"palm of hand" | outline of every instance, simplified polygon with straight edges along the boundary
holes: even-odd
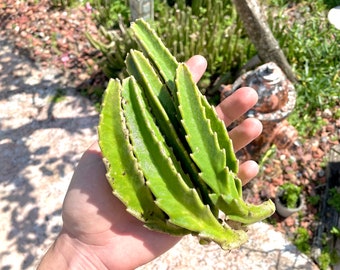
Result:
[[[106,171],[102,159],[98,144],[94,144],[84,155],[79,165],[76,170],[64,201],[63,210],[63,231],[72,236],[82,248],[99,258],[102,262],[110,268],[114,269],[117,261],[112,258],[120,258],[119,265],[129,265],[131,262],[138,261],[141,254],[138,250],[143,251],[142,254],[143,259],[151,260],[155,254],[164,252],[177,242],[179,238],[151,231],[143,227],[142,223],[127,212],[124,205],[114,196],[105,176]],[[127,269],[137,266],[132,264]],[[126,259],[123,263],[121,258]],[[132,259],[135,255],[136,259]]]

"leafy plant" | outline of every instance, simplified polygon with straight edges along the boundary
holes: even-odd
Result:
[[[337,237],[340,237],[340,228],[338,227],[332,227],[330,231],[331,233]]]
[[[296,208],[298,205],[300,198],[301,191],[301,187],[298,186],[292,183],[286,183],[279,187],[282,192],[281,198],[282,203],[286,205],[288,209],[289,208]]]
[[[130,30],[124,23],[120,15],[119,18],[119,29],[114,30],[110,31],[105,29],[105,27],[101,26],[99,28],[99,34],[102,40],[99,39],[92,36],[88,33],[85,33],[90,43],[97,49],[101,52],[103,56],[99,60],[99,64],[102,70],[108,78],[113,78],[118,77],[122,79],[127,76],[124,62],[127,55],[130,50],[138,47],[137,43],[133,39]]]
[[[320,255],[317,259],[318,264],[321,270],[325,270],[329,269],[329,266],[334,265],[338,263],[340,258],[336,250],[330,251],[329,252],[329,247],[325,247],[322,251]]]
[[[308,197],[308,201],[311,205],[316,206],[318,203],[319,205],[320,199],[320,195],[316,195]]]
[[[317,260],[318,266],[319,264],[320,269],[325,270],[329,269],[329,267],[336,264],[340,262],[340,257],[337,249],[332,245],[330,245],[330,238],[328,234],[323,232],[322,237],[322,251],[320,255],[318,256]],[[330,231],[335,237],[338,237],[340,232],[339,228],[335,227],[332,227]]]
[[[274,204],[270,200],[260,205],[247,204],[242,197],[242,182],[237,178],[238,162],[234,153],[231,140],[222,121],[218,119],[216,112],[196,86],[186,65],[182,63],[178,63],[154,32],[143,20],[138,20],[131,28],[144,53],[132,50],[126,58],[127,71],[131,75],[121,81],[111,79],[104,97],[99,126],[99,142],[108,171],[107,176],[115,195],[126,205],[129,212],[144,222],[148,228],[176,235],[191,233],[198,236],[203,242],[214,241],[224,249],[236,248],[247,240],[247,235],[244,230],[245,226],[270,216],[275,210]],[[219,211],[223,211],[226,217],[223,221],[219,216]]]
[[[331,263],[331,257],[329,253],[330,252],[327,252],[323,251],[318,258],[318,264],[321,270],[325,270],[329,269],[329,267]]]
[[[335,209],[336,209],[336,211],[340,212],[340,193],[338,189],[334,187],[329,190],[329,194],[330,196],[328,200],[327,199],[327,203]]]
[[[298,249],[300,251],[308,255],[309,254],[310,254],[311,249],[310,240],[310,236],[307,229],[302,227],[299,227],[296,232],[296,234],[293,242],[294,244]]]

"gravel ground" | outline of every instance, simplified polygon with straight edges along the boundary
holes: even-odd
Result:
[[[61,207],[63,198],[74,169],[82,153],[96,138],[96,127],[98,120],[98,113],[88,100],[78,94],[58,69],[42,68],[18,52],[5,40],[0,38],[0,112],[0,210],[0,260],[1,270],[18,269],[35,269],[41,257],[53,241],[61,229]],[[138,269],[319,269],[306,257],[298,253],[294,247],[281,232],[277,232],[271,225],[259,223],[249,227],[250,241],[240,249],[229,252],[222,251],[217,245],[200,246],[195,238],[191,236],[184,237],[180,243],[160,258]]]

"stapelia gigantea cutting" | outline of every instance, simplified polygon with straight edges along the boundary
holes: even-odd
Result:
[[[107,169],[107,177],[115,195],[126,205],[128,211],[143,222],[150,229],[176,235],[184,235],[190,233],[199,237],[202,243],[213,241],[217,243],[224,249],[236,248],[247,241],[246,225],[265,219],[273,213],[275,208],[271,200],[259,205],[247,204],[242,197],[242,184],[237,176],[238,168],[238,161],[235,156],[232,145],[223,122],[219,120],[215,111],[198,89],[185,63],[178,63],[147,23],[142,20],[138,20],[130,26],[143,52],[132,50],[126,58],[126,65],[130,76],[121,82],[111,79],[105,92],[99,124],[99,141]],[[218,215],[223,212],[224,216],[223,221]]]

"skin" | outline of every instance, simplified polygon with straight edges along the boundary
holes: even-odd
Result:
[[[83,155],[75,171],[64,200],[62,216],[63,220],[63,227],[61,233],[42,259],[38,269],[60,269],[133,269],[154,259],[174,246],[181,238],[149,230],[143,227],[142,223],[127,212],[124,205],[114,196],[105,176],[106,171],[98,145],[96,141]],[[227,126],[237,119],[256,104],[258,96],[254,89],[245,87],[238,90],[216,107],[216,112]],[[247,145],[261,133],[263,127],[257,119],[247,119],[229,133],[236,151]],[[188,60],[187,64],[191,71],[196,82],[202,77],[207,65],[206,60],[200,56],[194,56]],[[258,173],[258,165],[253,161],[247,161],[240,165],[239,176],[244,185]]]

